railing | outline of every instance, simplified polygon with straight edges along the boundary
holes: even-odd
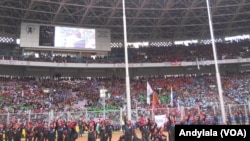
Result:
[[[18,59],[14,57],[0,55],[0,64],[3,65],[11,65],[26,66],[30,66],[49,67],[60,67],[73,68],[77,67],[82,68],[89,68],[87,67],[94,68],[124,68],[125,66],[124,62],[118,63],[99,63],[95,62],[91,63],[82,62],[82,63],[79,67],[79,62],[72,62],[68,63],[64,62],[58,62],[43,60],[39,61],[33,60],[35,61],[23,60],[18,60]],[[129,67],[133,68],[144,67],[156,67],[154,66],[161,67],[167,67],[186,66],[197,66],[197,61],[193,61],[186,62],[188,61],[171,62],[151,63],[152,62],[142,63],[129,63]],[[241,58],[237,59],[230,59],[218,60],[218,64],[229,64],[246,63],[250,62],[250,58]],[[203,60],[198,62],[199,65],[207,66],[208,65],[213,65],[215,61],[211,60]]]
[[[52,120],[59,119],[67,121],[76,120],[86,120],[84,121],[92,120],[96,120],[96,121],[104,119],[104,114],[107,119],[111,120],[113,124],[117,124],[121,125],[123,121],[123,116],[127,113],[123,108],[119,110],[111,110],[101,111],[89,111],[85,110],[77,112],[55,112],[53,111],[41,113],[32,113],[31,111],[27,111],[22,113],[8,113],[0,114],[0,123],[9,123],[14,122],[25,123],[29,121],[35,122],[42,121],[50,123]],[[166,115],[166,119],[168,115],[175,115],[178,122],[182,120],[188,113],[190,113],[195,116],[198,116],[201,111],[205,112],[208,118],[213,119],[214,115],[218,115],[220,120],[221,113],[219,104],[212,107],[208,107],[204,108],[198,107],[190,107],[168,108],[158,108],[150,109],[136,108],[131,111],[132,115],[132,119],[131,120],[135,122],[139,120],[140,116],[148,118],[153,118],[158,115]],[[245,117],[245,122],[249,122],[250,106],[250,102],[247,104],[243,104],[225,105],[227,116],[230,115],[233,123],[235,123],[235,118],[234,120],[235,113],[241,111]]]

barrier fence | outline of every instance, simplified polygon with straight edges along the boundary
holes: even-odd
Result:
[[[85,110],[76,112],[55,112],[53,111],[41,113],[32,113],[31,111],[27,111],[20,113],[4,113],[0,114],[0,123],[15,123],[17,122],[21,123],[25,123],[29,121],[35,122],[42,121],[50,123],[53,120],[57,119],[61,119],[66,121],[77,120],[86,120],[84,121],[93,120],[99,121],[98,120],[104,119],[104,114],[107,119],[111,120],[113,124],[123,124],[123,117],[126,116],[126,110],[121,109],[119,110],[109,110],[101,111],[89,111]],[[198,115],[201,111],[206,113],[208,118],[212,118],[216,115],[218,115],[220,120],[220,106],[215,104],[214,106],[208,107],[190,107],[168,108],[160,108],[148,109],[140,108],[132,109],[131,114],[132,112],[132,121],[134,122],[138,121],[141,116],[148,118],[153,118],[160,115],[166,115],[166,119],[168,115],[175,115],[178,122],[182,120],[185,116],[191,113],[191,115]],[[235,122],[234,119],[235,113],[237,112],[241,113],[241,116],[245,116],[246,122],[249,121],[250,115],[250,102],[247,104],[237,104],[225,105],[225,109],[228,117],[229,114],[233,122]]]

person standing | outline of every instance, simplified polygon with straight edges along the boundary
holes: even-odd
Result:
[[[250,125],[250,112],[249,111],[247,116],[248,118],[248,125]]]
[[[0,124],[0,141],[3,141],[3,137],[4,131],[3,124]]]
[[[153,136],[152,136],[154,131],[157,127],[157,124],[154,119],[150,119],[149,122],[149,128],[151,135],[150,133],[150,138],[152,141]]]
[[[100,138],[100,129],[101,123],[99,123],[103,121],[98,121],[100,122],[97,122],[95,127],[96,135],[96,139]]]
[[[231,113],[227,113],[227,125],[232,125],[232,118],[230,114]]]
[[[51,122],[48,134],[48,141],[55,141],[56,135],[56,130],[53,122],[52,124]]]
[[[63,124],[60,120],[59,122],[57,122],[56,128],[58,136],[57,134],[57,141],[63,141],[63,135],[64,131]]]
[[[237,125],[240,125],[240,120],[239,113],[237,112],[235,112],[234,117],[235,121]]]
[[[34,135],[33,126],[32,122],[28,122],[28,123],[25,129],[26,132],[25,141],[32,141],[32,139]]]
[[[13,133],[14,135],[13,129],[13,125],[11,124],[6,124],[5,131],[5,141],[12,141],[13,139]]]
[[[45,125],[43,129],[43,135],[44,141],[48,141],[49,139],[49,130],[50,130],[48,125]]]
[[[71,141],[72,137],[71,134],[72,136],[72,132],[73,132],[71,127],[70,126],[70,122],[68,122],[66,128],[66,130],[65,141]]]
[[[213,125],[218,125],[219,123],[219,118],[217,114],[218,113],[216,113],[213,118]]]
[[[126,123],[124,127],[124,137],[125,141],[133,141],[133,137],[135,136],[134,129],[130,120],[129,120],[124,123]]]
[[[71,137],[71,141],[75,141],[78,137],[78,134],[76,130],[76,124],[77,126],[76,122],[72,121],[71,120],[70,127],[72,130]]]
[[[245,112],[240,111],[241,119],[241,125],[245,125],[246,123],[246,119]]]
[[[142,137],[142,141],[150,141],[150,131],[146,121],[145,119],[142,123],[141,121],[141,129]]]
[[[99,134],[98,139],[99,137],[100,141],[106,141],[106,133],[103,119],[101,122],[100,120],[99,127]],[[96,132],[98,132],[97,130]]]
[[[107,141],[111,141],[112,140],[112,136],[113,130],[114,129],[113,124],[112,126],[110,119],[109,121],[108,119],[107,124],[105,128],[106,132],[106,139]]]
[[[174,116],[170,116],[169,119],[169,120],[167,124],[167,129],[169,136],[169,141],[175,141],[175,123],[176,125],[175,117]]]
[[[80,137],[82,137],[83,133],[83,122],[82,121],[78,121],[79,131],[78,137],[79,136]]]
[[[22,131],[22,129],[19,124],[15,124],[14,127],[14,141],[21,141]]]
[[[44,140],[43,133],[43,127],[44,129],[43,124],[40,120],[37,124],[38,125],[34,128],[34,132],[35,134],[33,140],[34,141],[43,141]]]
[[[139,129],[141,133],[141,137],[143,133],[142,132],[142,128],[144,124],[144,121],[146,121],[146,119],[144,119],[143,115],[141,115],[139,121],[138,125],[139,123]]]
[[[94,125],[90,124],[88,134],[88,140],[86,141],[96,141],[96,134],[95,130]]]

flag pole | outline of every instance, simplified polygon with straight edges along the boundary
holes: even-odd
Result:
[[[213,52],[214,60],[215,64],[215,68],[217,81],[218,90],[220,103],[221,108],[221,112],[222,120],[223,124],[226,124],[226,119],[225,110],[223,97],[222,92],[222,88],[220,75],[217,59],[216,49],[214,37],[214,33],[213,28],[211,15],[210,6],[209,0],[206,0],[208,14],[209,22],[210,32],[212,44]]]
[[[131,101],[130,97],[131,99],[130,92],[130,80],[129,75],[128,62],[128,58],[127,43],[127,37],[126,22],[125,4],[125,0],[121,1],[123,2],[123,17],[124,33],[124,42],[125,58],[125,65],[126,77],[125,75],[126,79],[126,92],[127,108],[127,115],[128,120],[131,120]]]

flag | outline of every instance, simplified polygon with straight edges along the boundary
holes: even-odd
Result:
[[[171,86],[171,94],[170,95],[171,99],[170,104],[172,108],[173,105],[173,91]]]
[[[154,107],[158,102],[159,104],[159,100],[156,94],[157,93],[153,93],[152,102],[152,107]]]
[[[147,104],[150,104],[150,96],[153,92],[153,91],[149,83],[147,81]]]

